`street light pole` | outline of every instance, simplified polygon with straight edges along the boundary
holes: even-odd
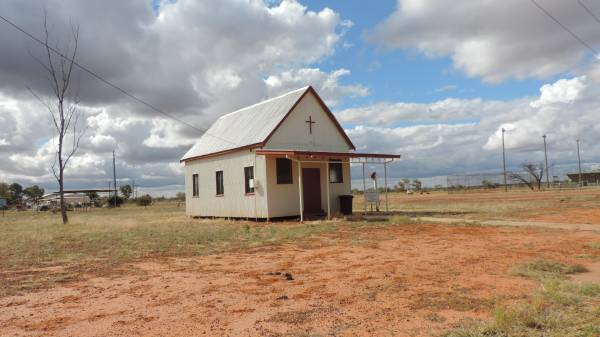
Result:
[[[507,192],[507,178],[506,171],[505,152],[505,144],[504,135],[506,130],[503,127],[502,130],[502,141],[503,167],[503,175],[505,192]]]
[[[113,159],[113,172],[114,190],[114,194],[113,205],[116,209],[117,205],[117,197],[118,193],[117,189],[116,176],[115,157],[115,152],[114,149],[112,153]]]
[[[546,136],[545,134],[541,137],[543,137],[544,143],[545,162],[546,177],[547,183],[547,188],[550,188],[549,175],[548,164],[547,149],[546,140]]]
[[[577,150],[578,160],[579,178],[579,183],[580,189],[582,186],[582,172],[581,167],[580,150],[580,144],[579,146],[580,140],[578,139],[576,140],[577,144]]]

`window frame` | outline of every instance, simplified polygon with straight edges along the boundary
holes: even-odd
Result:
[[[255,186],[254,186],[250,188],[249,185],[249,179],[255,180],[254,179],[254,166],[248,166],[244,167],[244,189],[245,195],[254,195],[255,191]],[[251,173],[251,176],[249,176],[248,171],[252,172]]]
[[[195,198],[199,197],[199,175],[198,173],[194,173],[193,175],[192,173],[192,197],[196,197]]]
[[[343,171],[343,161],[338,159],[330,159],[328,167],[329,165],[328,179],[329,183],[333,184],[336,183],[342,183],[344,182]],[[331,174],[334,167],[339,167],[339,181],[334,181],[330,178],[332,178]]]
[[[278,185],[281,184],[293,184],[293,164],[291,159],[287,158],[279,157],[281,158],[276,158],[276,182]],[[289,165],[289,179],[283,179],[282,175],[280,175],[280,162],[281,163],[285,161],[290,164]],[[281,170],[283,170],[282,166]]]
[[[224,194],[224,174],[223,170],[220,170],[215,172],[216,196],[223,196]],[[219,178],[219,174],[220,176],[220,181]]]

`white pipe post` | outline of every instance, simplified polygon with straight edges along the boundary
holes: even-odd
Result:
[[[387,174],[387,161],[384,160],[384,176],[385,194],[385,200],[386,212],[389,212],[388,201],[388,193]]]
[[[362,165],[363,183],[363,190],[364,208],[364,214],[368,213],[367,212],[367,206],[366,193],[366,189],[365,170],[365,162],[363,162]]]
[[[257,181],[256,176],[259,171],[258,171],[256,166],[257,160],[256,153],[254,150],[254,154],[253,173],[253,183],[254,193],[253,197],[254,201],[254,205],[255,221],[259,222],[258,221],[257,206],[257,200],[256,195],[258,192],[257,184],[256,183]],[[265,157],[265,161],[266,163],[266,159]]]
[[[298,173],[299,195],[300,211],[300,219],[302,223],[303,221],[303,187],[302,180],[301,161],[299,160],[297,161]]]
[[[330,177],[329,162],[326,162],[326,181],[327,201],[327,218],[328,220],[331,219],[330,210],[330,180],[329,182]]]

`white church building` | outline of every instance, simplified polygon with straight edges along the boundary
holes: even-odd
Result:
[[[362,164],[364,185],[365,163],[382,163],[386,169],[387,164],[401,156],[372,153],[357,153],[353,144],[334,116],[313,88],[308,86],[227,114],[219,118],[181,159],[185,166],[186,213],[190,216],[266,219],[297,216],[302,220],[307,216],[332,216],[340,213],[339,196],[351,194],[350,163]]]

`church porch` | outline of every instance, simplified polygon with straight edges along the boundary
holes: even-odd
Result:
[[[302,222],[307,217],[313,216],[319,212],[318,206],[321,201],[320,195],[324,194],[325,204],[322,212],[330,219],[332,215],[332,209],[337,207],[332,206],[332,200],[336,200],[339,195],[351,193],[351,183],[350,164],[362,166],[363,184],[363,190],[367,190],[366,183],[366,164],[377,164],[384,165],[384,184],[385,208],[388,212],[387,193],[388,189],[387,182],[387,168],[389,164],[400,157],[400,155],[370,153],[336,152],[289,150],[272,150],[260,149],[255,151],[256,155],[260,155],[273,158],[285,158],[291,160],[294,166],[294,174],[297,181],[297,209]],[[339,178],[335,169],[331,169],[332,164],[337,166],[340,162],[346,168],[341,188],[336,185],[335,180]],[[365,199],[365,211],[367,203]]]

